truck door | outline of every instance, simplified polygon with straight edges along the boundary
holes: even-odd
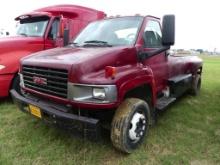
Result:
[[[167,78],[168,74],[168,60],[166,55],[165,52],[162,52],[162,53],[155,55],[151,57],[147,57],[143,62],[144,65],[151,68],[154,75],[156,85],[157,89],[157,92],[160,91],[166,87]],[[144,52],[146,52],[154,50],[159,48],[162,47],[162,34],[160,24],[158,20],[150,19],[146,22],[146,25],[143,33],[144,47]]]
[[[63,38],[59,36],[60,18],[55,18],[51,24],[50,25],[48,33],[46,36],[45,43],[45,49],[51,49],[49,48],[59,47],[63,46]]]

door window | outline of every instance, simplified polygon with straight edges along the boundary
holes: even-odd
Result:
[[[162,35],[160,26],[159,22],[151,20],[150,19],[147,23],[143,36],[144,40],[144,46],[148,48],[158,48],[162,46]]]
[[[57,38],[59,30],[59,21],[60,23],[59,18],[57,18],[55,19],[54,20],[50,29],[48,36],[48,38],[55,40]]]

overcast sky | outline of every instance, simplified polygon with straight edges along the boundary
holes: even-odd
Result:
[[[183,48],[187,49],[194,48],[194,49],[201,48],[211,50],[215,48],[220,51],[220,23],[219,19],[220,15],[220,0],[185,0],[183,1],[171,0],[108,0],[110,1],[104,0],[17,0],[19,1],[11,0],[2,1],[2,3],[0,6],[0,13],[1,17],[0,28],[5,28],[10,29],[14,27],[13,19],[17,16],[26,12],[28,12],[40,7],[58,4],[73,4],[80,5],[93,8],[100,10],[105,11],[108,16],[121,15],[133,15],[138,13],[142,15],[153,15],[161,17],[165,14],[176,14],[176,41],[175,48]]]

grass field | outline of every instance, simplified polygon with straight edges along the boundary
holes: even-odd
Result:
[[[17,165],[36,164],[40,165],[47,164],[73,164],[77,165],[84,164],[96,164],[113,165],[120,164],[124,165],[155,164],[190,164],[195,165],[216,164],[220,164],[220,57],[204,57],[204,66],[202,84],[202,90],[200,96],[194,97],[187,95],[182,98],[164,112],[160,114],[157,125],[151,128],[149,136],[145,140],[144,144],[137,151],[130,155],[125,155],[115,150],[112,146],[109,138],[105,138],[99,142],[92,142],[82,138],[78,138],[52,127],[46,125],[40,121],[32,117],[17,110],[10,100],[1,101],[0,106],[0,165],[9,165],[13,164]]]

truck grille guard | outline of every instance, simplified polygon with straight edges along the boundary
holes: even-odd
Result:
[[[68,71],[63,69],[55,69],[43,67],[39,67],[33,66],[23,65],[22,67],[22,71],[24,82],[24,86],[27,88],[41,92],[47,94],[63,98],[67,98],[67,93],[68,75]]]

